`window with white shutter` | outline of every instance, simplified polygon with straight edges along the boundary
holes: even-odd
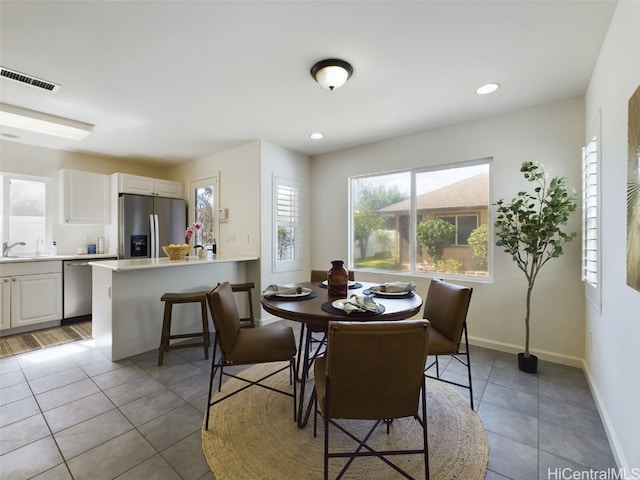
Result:
[[[301,222],[300,213],[301,209],[300,202],[300,183],[294,180],[274,176],[273,190],[274,194],[274,210],[275,214],[273,243],[275,247],[274,257],[274,272],[296,270],[301,268]]]
[[[582,260],[582,278],[585,283],[585,293],[587,297],[596,308],[600,309],[600,219],[599,180],[600,172],[599,134],[592,135],[582,150],[583,194],[583,202],[582,206],[583,214],[582,225],[583,229]],[[599,117],[598,118],[596,130],[599,132]]]

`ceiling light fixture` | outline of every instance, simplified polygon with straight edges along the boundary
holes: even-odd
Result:
[[[324,136],[322,133],[318,132],[314,132],[309,135],[310,138],[314,140],[319,140],[323,138]]]
[[[483,85],[476,89],[476,93],[480,95],[483,95],[492,93],[496,91],[500,88],[500,84],[496,83],[489,83],[484,85]]]
[[[353,73],[353,68],[348,62],[337,59],[327,59],[316,63],[311,69],[311,76],[323,87],[332,91],[343,86]]]
[[[80,140],[92,133],[94,126],[90,124],[85,123],[61,117],[55,116],[2,103],[0,103],[0,126],[4,126],[72,139],[76,140]]]

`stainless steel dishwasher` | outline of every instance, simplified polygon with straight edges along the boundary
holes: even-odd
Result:
[[[78,317],[90,316],[92,312],[92,269],[87,260],[65,260],[63,264],[63,323],[70,321],[75,321],[80,319]]]

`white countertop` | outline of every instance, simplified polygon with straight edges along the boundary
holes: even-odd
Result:
[[[97,260],[107,258],[113,258],[117,256],[113,254],[62,254],[53,256],[46,255],[23,257],[0,257],[0,263],[36,262],[51,261],[78,260]]]
[[[113,260],[89,262],[90,266],[104,268],[119,272],[147,269],[186,266],[209,265],[217,263],[238,262],[257,260],[259,257],[251,256],[223,257],[210,257],[205,259],[201,259],[196,256],[189,256],[184,260],[171,260],[167,257],[159,258],[127,259],[123,260]]]

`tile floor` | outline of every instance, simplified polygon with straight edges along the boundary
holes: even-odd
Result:
[[[202,454],[200,430],[207,397],[210,362],[203,360],[202,348],[177,350],[168,354],[162,367],[157,367],[157,351],[149,352],[117,362],[109,362],[93,348],[92,341],[81,341],[0,360],[0,478],[13,480],[24,479],[214,479]],[[476,408],[485,426],[490,445],[488,480],[537,480],[561,477],[548,475],[549,469],[568,468],[580,471],[616,467],[602,424],[582,371],[541,361],[537,376],[517,371],[515,356],[473,347],[472,355]],[[446,364],[445,372],[451,379],[464,377],[465,371],[456,361]]]

